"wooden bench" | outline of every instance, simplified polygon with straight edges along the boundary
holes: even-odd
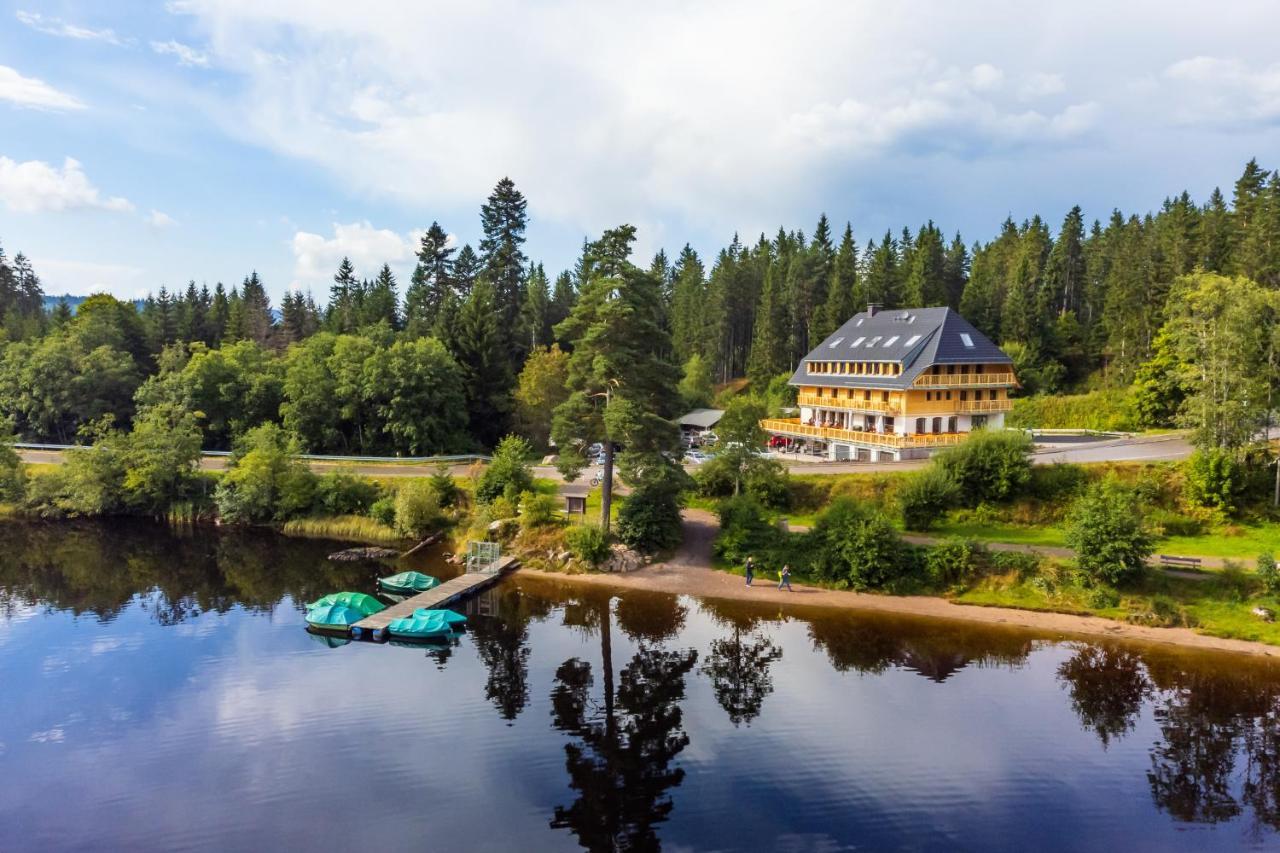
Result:
[[[1201,567],[1201,559],[1197,557],[1188,557],[1160,554],[1158,556],[1161,566],[1173,566],[1198,569]]]

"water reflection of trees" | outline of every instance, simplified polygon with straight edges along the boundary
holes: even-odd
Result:
[[[487,671],[485,694],[498,710],[503,720],[512,721],[523,711],[529,702],[528,661],[529,657],[528,628],[531,621],[547,618],[551,604],[543,598],[524,595],[514,585],[486,591],[485,595],[494,612],[487,615],[471,615],[468,627],[478,654]]]
[[[1113,741],[1132,731],[1151,688],[1141,656],[1132,650],[1110,646],[1104,647],[1088,645],[1077,649],[1071,658],[1059,666],[1058,679],[1068,690],[1073,708],[1085,728],[1095,733],[1105,748]]]
[[[809,622],[809,635],[815,647],[825,651],[833,667],[839,671],[879,673],[893,667],[908,669],[940,684],[968,665],[1013,667],[1023,665],[1034,644],[1022,634],[976,631],[970,627],[945,623],[902,623],[888,620],[843,616],[824,616]]]
[[[748,724],[759,715],[765,698],[773,692],[772,665],[782,658],[784,651],[759,629],[763,618],[756,612],[736,607],[705,603],[703,609],[719,624],[730,631],[726,636],[712,641],[700,671],[709,678],[718,703],[724,709],[734,726]]]
[[[632,601],[625,622],[619,613],[625,631],[639,646],[615,682],[612,654],[612,609],[610,596],[590,593],[565,608],[566,623],[600,638],[602,693],[599,703],[591,696],[595,680],[590,663],[574,657],[559,666],[551,696],[554,726],[575,738],[565,746],[566,767],[576,798],[570,806],[557,806],[550,826],[572,830],[582,847],[592,850],[657,850],[659,846],[655,826],[668,818],[673,805],[669,791],[681,783],[684,770],[671,764],[690,740],[683,730],[680,705],[685,693],[685,678],[698,659],[695,650],[670,650],[657,646],[655,638],[667,639],[675,634],[683,620],[683,608],[674,597]]]
[[[224,612],[237,604],[252,610],[269,610],[289,595],[297,605],[337,589],[366,589],[373,581],[377,569],[367,564],[335,563],[324,559],[333,543],[286,539],[262,531],[219,531],[206,528],[179,529],[131,521],[112,522],[8,523],[0,526],[0,606],[41,605],[110,621],[134,601],[160,624],[175,624],[208,612]]]
[[[1186,667],[1178,658],[1145,655],[1129,649],[1083,645],[1059,667],[1058,674],[1084,727],[1094,732],[1104,747],[1134,730],[1145,703],[1150,701],[1159,738],[1150,749],[1149,786],[1154,805],[1179,821],[1215,824],[1249,814],[1256,831],[1280,829],[1280,684],[1274,671],[1240,660],[1229,670],[1208,667],[1203,660]]]

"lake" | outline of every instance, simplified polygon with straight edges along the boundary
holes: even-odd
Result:
[[[589,588],[517,574],[468,603],[469,630],[452,644],[432,648],[327,642],[304,631],[302,603],[338,589],[369,591],[384,566],[327,562],[338,545],[251,532],[185,531],[132,523],[47,525],[5,522],[0,534],[0,850],[775,850],[1194,850],[1280,847],[1280,671],[1254,660],[1041,638],[1027,632],[852,613],[774,608]],[[451,575],[437,555],[425,555],[412,567]]]

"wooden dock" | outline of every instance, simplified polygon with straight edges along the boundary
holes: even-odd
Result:
[[[416,609],[441,609],[495,583],[516,566],[517,560],[511,556],[504,556],[499,559],[494,570],[490,572],[470,572],[446,581],[438,586],[409,598],[361,620],[352,626],[352,634],[363,639],[372,639],[375,631],[381,635],[393,620],[411,617]]]

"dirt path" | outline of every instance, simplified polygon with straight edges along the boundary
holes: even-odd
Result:
[[[669,561],[625,574],[591,574],[569,575],[521,569],[520,576],[543,577],[567,582],[625,589],[638,589],[718,599],[758,601],[782,605],[867,611],[1022,627],[1054,635],[1105,637],[1146,643],[1280,658],[1280,647],[1246,641],[1209,637],[1184,628],[1157,628],[1134,625],[1096,617],[955,604],[943,598],[924,596],[891,596],[822,589],[795,584],[793,592],[778,591],[776,575],[764,574],[751,586],[746,585],[743,578],[712,568],[712,545],[718,525],[713,513],[691,509],[684,511],[685,542]]]

